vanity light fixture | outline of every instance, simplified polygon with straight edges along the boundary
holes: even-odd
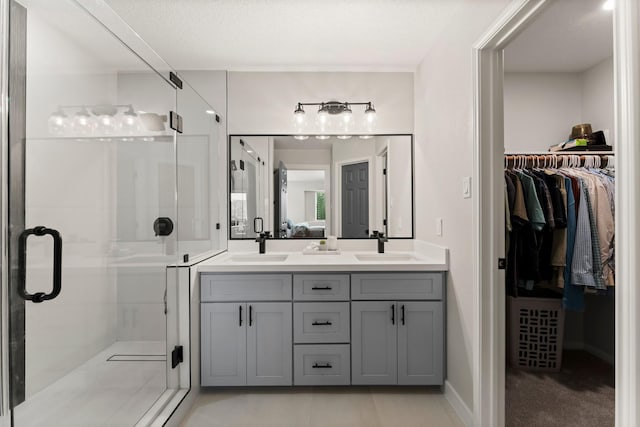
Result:
[[[344,122],[348,123],[352,120],[353,112],[351,106],[366,106],[365,111],[364,111],[367,122],[371,123],[375,117],[376,111],[371,101],[367,102],[350,102],[328,101],[329,102],[309,103],[298,103],[294,111],[294,116],[297,123],[300,124],[305,120],[306,113],[304,109],[305,106],[318,106],[318,121],[322,124],[326,123],[329,116],[341,115]]]
[[[50,134],[56,136],[83,136],[126,135],[134,135],[144,131],[150,131],[157,132],[165,130],[164,125],[167,116],[135,110],[132,104],[121,104],[117,105],[105,104],[97,105],[62,105],[50,115],[47,123]],[[214,114],[214,110],[210,110],[206,113]]]

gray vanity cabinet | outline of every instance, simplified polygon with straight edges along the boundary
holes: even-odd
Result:
[[[444,274],[440,272],[340,273],[283,273],[216,273],[201,275],[201,385],[210,386],[360,385],[442,385],[444,378]]]
[[[245,319],[246,303],[207,303],[201,305],[201,379],[202,385],[211,386],[223,385],[228,386],[246,385],[247,381],[246,347],[247,348]]]
[[[359,385],[370,385],[397,384],[397,327],[395,321],[396,303],[384,301],[355,301],[351,303],[352,323],[352,383]]]
[[[291,275],[275,274],[209,274],[201,276],[201,382],[202,386],[275,385],[292,385],[292,324]]]
[[[444,350],[442,301],[403,301],[398,303],[399,316],[398,329],[398,384],[415,385],[438,385],[443,383],[443,358]]]
[[[416,273],[412,274],[399,273],[395,274],[370,274],[352,275],[352,299],[373,299],[373,301],[352,301],[351,307],[352,319],[352,384],[357,385],[442,385],[444,376],[444,339],[443,278],[441,273]],[[398,296],[407,299],[379,301],[381,295],[391,298]]]
[[[248,304],[248,314],[250,318],[247,324],[247,385],[292,385],[292,307],[290,302],[286,303],[261,302]]]

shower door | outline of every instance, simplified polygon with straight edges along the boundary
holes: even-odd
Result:
[[[74,1],[23,0],[10,3],[9,143],[8,200],[10,404],[14,426],[133,426],[167,389],[167,301],[166,280],[178,258],[177,235],[176,139],[169,122],[176,107],[176,88],[165,74],[151,68]]]

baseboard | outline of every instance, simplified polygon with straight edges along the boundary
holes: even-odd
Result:
[[[587,352],[605,361],[610,364],[614,365],[615,363],[615,356],[611,355],[606,352],[601,350],[596,347],[586,344],[585,343],[583,347],[585,352]]]
[[[615,364],[615,356],[608,353],[594,346],[585,343],[577,342],[565,342],[562,347],[566,350],[581,350],[601,359],[606,362],[610,364]]]
[[[466,426],[471,427],[473,423],[473,414],[472,412],[453,387],[448,381],[445,381],[444,394],[445,398],[453,408],[456,413],[462,422]]]
[[[584,343],[575,341],[577,342],[564,342],[563,345],[563,349],[566,350],[584,350]]]

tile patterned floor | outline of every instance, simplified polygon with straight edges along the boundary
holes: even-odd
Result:
[[[115,354],[165,354],[165,342],[117,342],[84,364],[18,406],[14,413],[15,425],[21,427],[122,427],[133,426],[152,405],[165,389],[166,383],[166,361],[123,362],[107,361],[109,357]]]
[[[248,427],[252,426],[269,427],[404,427],[462,427],[463,425],[452,408],[438,389],[375,387],[298,387],[294,388],[204,389],[181,427]]]

